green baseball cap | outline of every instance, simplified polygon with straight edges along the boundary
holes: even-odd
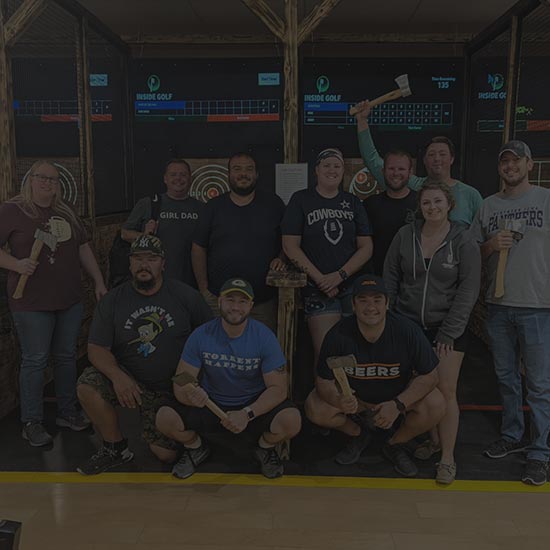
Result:
[[[241,278],[233,278],[226,281],[222,286],[220,292],[220,297],[232,292],[239,292],[243,294],[248,298],[253,301],[254,299],[254,292],[252,287],[250,283],[245,280]]]
[[[130,250],[130,255],[147,252],[165,258],[165,253],[164,248],[159,238],[153,235],[142,235],[135,240],[132,244]]]

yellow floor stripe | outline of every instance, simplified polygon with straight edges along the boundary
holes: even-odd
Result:
[[[457,480],[449,487],[442,487],[436,484],[434,480],[417,479],[315,476],[292,476],[288,475],[276,480],[268,480],[261,475],[243,474],[220,474],[198,473],[188,480],[177,480],[167,473],[105,473],[94,476],[83,476],[77,473],[67,472],[54,473],[38,472],[0,472],[0,483],[51,483],[110,484],[179,484],[192,485],[199,484],[250,486],[297,487],[306,488],[335,488],[368,489],[423,490],[433,490],[467,492],[506,492],[529,493],[550,493],[550,482],[540,487],[528,486],[520,482],[500,481],[479,481]]]

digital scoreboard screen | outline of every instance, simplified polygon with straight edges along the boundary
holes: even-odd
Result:
[[[420,147],[433,135],[447,135],[458,145],[462,115],[463,85],[463,63],[461,59],[441,59],[428,58],[407,61],[402,59],[306,59],[304,63],[301,100],[303,120],[304,154],[309,157],[318,148],[331,145],[340,147],[347,156],[359,156],[357,144],[355,117],[349,115],[350,108],[363,99],[372,99],[398,88],[394,78],[407,73],[412,95],[382,104],[373,108],[369,117],[369,124],[376,144],[381,152],[394,147],[404,148],[415,155]]]

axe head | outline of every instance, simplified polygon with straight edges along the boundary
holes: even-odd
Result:
[[[396,82],[401,92],[401,96],[406,97],[412,95],[412,93],[409,85],[408,74],[404,74],[395,78],[395,82]]]
[[[525,222],[522,220],[499,218],[498,223],[499,229],[504,230],[511,231],[513,235],[514,240],[518,241],[522,239],[525,231]]]
[[[57,238],[52,234],[47,232],[40,229],[35,230],[34,239],[41,241],[53,251],[57,245]]]
[[[349,368],[355,368],[357,365],[356,357],[352,354],[344,356],[334,356],[326,358],[327,366],[332,370],[340,368],[342,369]]]
[[[172,377],[172,381],[178,385],[180,386],[184,386],[190,384],[196,385],[198,382],[197,380],[193,375],[186,372],[182,372],[178,374],[177,374]]]

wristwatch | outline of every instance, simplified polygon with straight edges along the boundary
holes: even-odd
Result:
[[[398,398],[396,397],[392,399],[395,403],[399,412],[399,414],[405,415],[406,411],[406,407],[402,401]]]
[[[246,412],[247,416],[249,420],[253,420],[255,418],[255,414],[253,410],[249,407],[248,406],[243,408],[243,411]]]
[[[344,269],[340,269],[338,272],[344,282],[347,278],[348,280],[348,275],[347,273]]]

